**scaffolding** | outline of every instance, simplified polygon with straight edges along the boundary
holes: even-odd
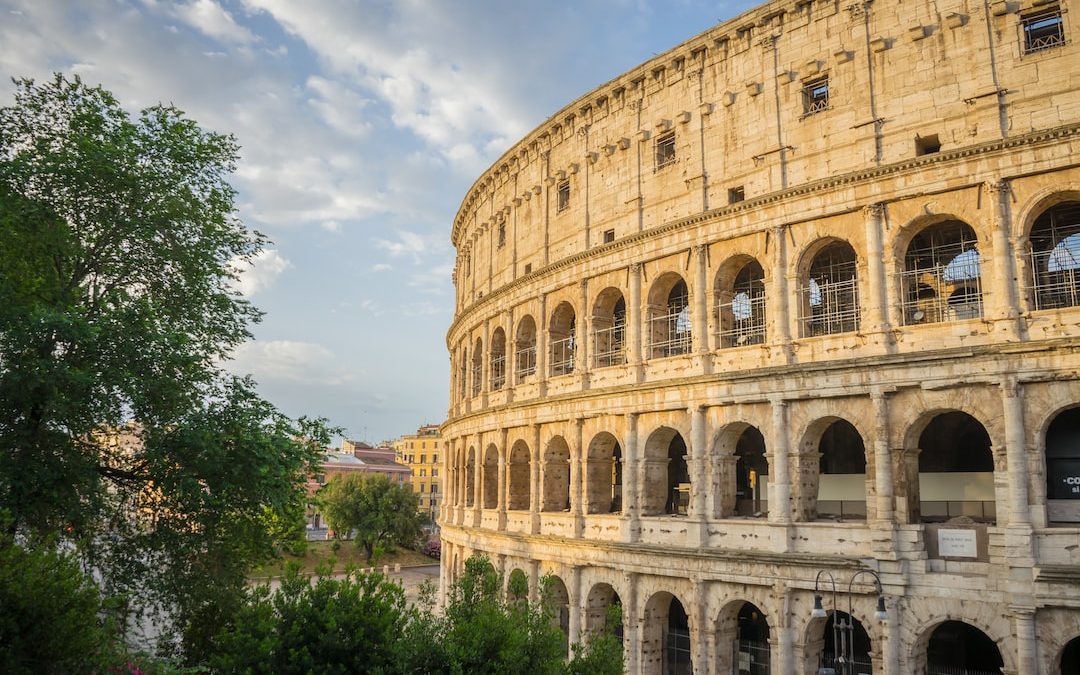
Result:
[[[692,335],[687,286],[680,280],[670,291],[663,314],[652,316],[649,321],[650,349],[650,358],[661,358],[691,353]]]
[[[1080,213],[1080,202],[1066,202],[1050,208],[1036,219],[1030,235],[1029,265],[1031,270],[1031,286],[1027,289],[1035,310],[1052,309],[1080,305]]]
[[[551,350],[550,375],[553,377],[573,373],[575,366],[575,337],[572,333],[568,337],[552,340],[551,345]]]
[[[763,344],[765,340],[766,299],[762,267],[755,261],[744,266],[737,276],[727,302],[718,302],[717,308],[720,330],[718,342],[721,348],[725,348]]]
[[[482,386],[482,349],[479,344],[474,351],[471,367],[471,384],[472,382],[471,392],[474,397],[480,394]]]
[[[854,251],[847,243],[837,242],[828,246],[815,257],[807,276],[807,284],[800,289],[802,315],[800,319],[803,335],[807,337],[858,331],[860,320],[860,313],[858,293],[857,264]]]
[[[924,230],[912,240],[905,256],[905,269],[899,275],[903,297],[902,318],[904,325],[913,325],[981,318],[983,314],[980,261],[975,234],[969,226],[959,221],[950,221]]]
[[[505,371],[506,361],[505,354],[499,353],[494,355],[491,360],[491,390],[496,391],[501,390],[505,384]]]
[[[625,302],[620,298],[616,304],[610,317],[594,317],[593,340],[593,352],[594,367],[598,368],[622,365],[626,362],[624,350],[625,341],[626,315]],[[606,325],[609,320],[611,325]]]
[[[523,382],[526,378],[535,374],[536,370],[536,348],[534,343],[520,348],[515,353],[516,368],[518,383]]]

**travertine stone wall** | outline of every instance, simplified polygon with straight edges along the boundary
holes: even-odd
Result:
[[[567,105],[504,154],[469,190],[454,222],[456,315],[446,338],[451,360],[450,415],[444,427],[443,588],[460,574],[467,556],[484,552],[504,575],[520,569],[536,598],[540,575],[558,576],[571,638],[597,626],[606,603],[622,603],[628,673],[660,673],[675,600],[685,613],[694,673],[731,673],[743,609],[767,623],[772,673],[815,673],[825,647],[825,620],[811,618],[817,572],[830,572],[843,587],[862,569],[879,574],[890,620],[874,619],[876,591],[865,573],[853,587],[852,612],[868,635],[874,673],[924,673],[929,640],[945,620],[967,623],[996,643],[1005,673],[1057,673],[1066,644],[1080,634],[1080,500],[1048,499],[1047,431],[1053,423],[1078,426],[1070,411],[1080,405],[1080,282],[1069,233],[1080,229],[1080,3],[982,1],[855,2],[791,0],[769,3],[699,35]],[[1064,40],[1038,50],[1025,43],[1024,23],[1037,13],[1058,11]],[[1039,250],[1050,216],[1058,225],[1055,253]],[[944,535],[970,537],[970,550],[952,556]],[[840,420],[852,426],[862,444],[837,441]]]

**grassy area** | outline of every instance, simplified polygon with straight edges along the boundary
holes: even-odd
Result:
[[[350,541],[341,542],[339,550],[335,552],[332,547],[333,541],[317,541],[308,543],[308,548],[304,556],[285,555],[283,559],[254,570],[251,576],[256,579],[279,576],[286,565],[293,560],[301,565],[302,572],[312,574],[318,567],[330,564],[332,559],[334,572],[341,572],[349,565],[362,568],[373,566],[368,560],[363,549]],[[374,566],[380,568],[384,565],[389,565],[392,570],[396,564],[401,564],[402,568],[438,564],[438,560],[431,558],[416,551],[405,549],[399,549],[392,553],[386,553],[376,561]]]

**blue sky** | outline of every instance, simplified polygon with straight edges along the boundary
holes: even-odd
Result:
[[[756,3],[627,0],[527,3],[463,0],[378,2],[335,0],[0,0],[0,105],[11,103],[11,76],[45,77],[54,70],[77,74],[112,91],[131,111],[160,102],[173,103],[206,127],[236,135],[243,156],[233,181],[243,222],[269,236],[273,243],[243,276],[242,289],[267,315],[230,366],[255,377],[262,393],[288,415],[325,415],[351,437],[373,441],[392,438],[446,417],[449,368],[444,336],[453,314],[451,223],[462,196],[478,175],[510,145],[565,104],[645,60],[750,7]]]

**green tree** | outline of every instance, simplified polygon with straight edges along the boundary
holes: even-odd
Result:
[[[107,91],[58,75],[49,81],[17,80],[14,105],[0,109],[0,508],[12,514],[8,534],[77,549],[81,563],[94,569],[106,594],[139,597],[130,610],[154,609],[171,617],[182,630],[184,648],[192,660],[205,655],[208,637],[240,604],[248,567],[274,554],[303,505],[303,482],[330,436],[322,421],[288,420],[255,393],[252,381],[229,376],[221,367],[261,314],[233,290],[237,269],[258,254],[266,240],[245,228],[235,215],[234,191],[227,181],[238,154],[233,137],[205,131],[174,107],[158,105],[131,117]]]
[[[369,559],[379,550],[390,545],[414,546],[420,537],[422,519],[418,512],[417,497],[408,486],[393,482],[386,476],[379,474],[367,475],[349,474],[336,477],[320,490],[317,497],[321,511],[329,527],[340,537],[354,536],[357,544],[363,548]]]

